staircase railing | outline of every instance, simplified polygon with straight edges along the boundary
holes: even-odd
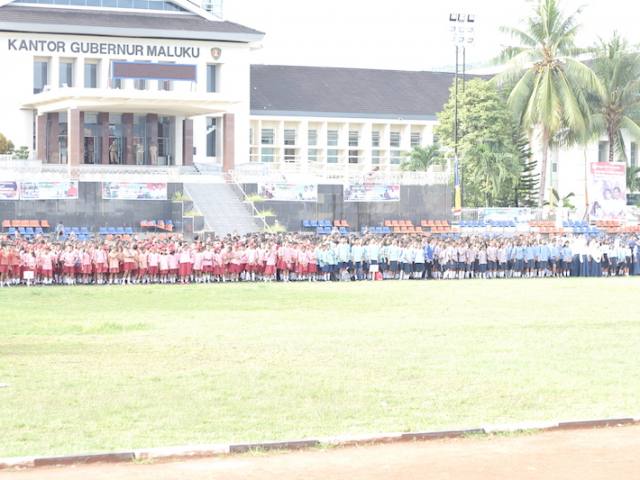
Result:
[[[269,227],[269,226],[264,216],[261,215],[259,211],[256,207],[254,202],[248,199],[248,196],[242,186],[237,180],[233,172],[232,171],[223,173],[226,182],[236,189],[236,193],[244,203],[248,205],[254,217],[259,219],[262,223],[263,229],[266,231]]]

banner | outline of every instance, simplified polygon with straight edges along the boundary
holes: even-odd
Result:
[[[591,163],[588,178],[589,214],[590,218],[595,220],[624,219],[626,206],[626,163],[615,163],[601,162],[599,163]]]
[[[400,201],[400,185],[396,184],[387,184],[359,183],[356,182],[345,185],[344,192],[344,202],[396,202]]]
[[[102,182],[102,198],[106,200],[167,200],[167,183],[139,183],[117,182]]]
[[[306,184],[302,183],[296,184],[280,182],[274,182],[272,183],[262,183],[258,185],[258,194],[268,201],[303,201],[316,202],[318,199],[318,184]]]
[[[19,193],[18,182],[12,181],[0,181],[0,200],[19,200]]]
[[[38,182],[20,182],[20,200],[59,200],[78,199],[78,181],[42,181]]]

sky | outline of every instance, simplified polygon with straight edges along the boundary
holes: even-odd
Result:
[[[448,70],[455,64],[455,48],[450,40],[449,13],[473,13],[476,18],[475,41],[467,50],[467,65],[480,68],[488,64],[510,39],[498,30],[503,25],[516,26],[533,6],[529,0],[314,0],[224,0],[225,19],[243,24],[266,33],[262,47],[252,53],[252,63],[394,69],[407,70]],[[580,17],[583,28],[577,42],[584,46],[592,44],[598,37],[608,38],[615,29],[635,44],[640,44],[640,6],[633,7],[629,0],[562,0],[565,12],[574,11],[580,6],[585,7]]]

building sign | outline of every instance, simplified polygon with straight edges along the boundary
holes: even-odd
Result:
[[[61,200],[78,199],[78,181],[54,181],[50,182],[44,181],[39,182],[21,182],[20,187],[20,200]]]
[[[147,45],[135,43],[126,43],[56,40],[22,39],[8,38],[7,43],[9,51],[54,54],[83,54],[128,57],[157,57],[191,59],[199,58],[201,53],[201,47],[168,45]]]
[[[123,79],[140,79],[163,80],[188,81],[196,82],[197,78],[197,72],[196,65],[177,64],[165,63],[133,62],[112,61],[112,77]]]
[[[258,194],[268,201],[308,201],[316,202],[318,198],[318,184],[295,184],[283,182],[274,182],[272,183],[263,183],[258,185]]]
[[[621,219],[625,217],[626,201],[626,163],[615,163],[603,162],[601,163],[591,163],[588,178],[589,212],[590,218],[595,220],[606,219]]]
[[[167,183],[139,183],[117,182],[102,182],[102,198],[106,200],[156,200],[167,201]]]
[[[12,181],[0,181],[0,200],[18,200],[19,196],[19,191],[18,182]]]
[[[396,184],[382,184],[368,183],[352,182],[344,186],[344,202],[395,202],[400,201],[400,185]]]

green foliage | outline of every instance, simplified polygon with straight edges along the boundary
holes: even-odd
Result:
[[[435,144],[427,147],[416,146],[411,152],[408,152],[404,155],[408,158],[400,164],[400,168],[404,171],[427,171],[431,165],[442,165],[445,160],[439,146]]]
[[[592,136],[598,138],[604,134],[609,138],[609,162],[614,161],[615,155],[622,161],[626,161],[626,152],[623,134],[623,129],[636,140],[640,140],[640,54],[630,49],[628,43],[615,32],[609,41],[600,40],[592,50],[595,56],[593,63],[593,69],[598,77],[601,88],[597,90],[589,92],[589,100],[593,110],[592,121]]]
[[[514,143],[516,144],[517,154],[520,163],[521,171],[520,177],[515,187],[514,207],[535,207],[537,203],[539,183],[539,175],[536,171],[537,163],[532,157],[530,143],[526,135],[522,134],[518,135],[514,133]]]
[[[185,194],[182,192],[178,191],[173,195],[172,200],[176,202],[182,202],[190,200],[189,196]]]
[[[14,148],[14,144],[9,140],[1,133],[0,134],[0,154],[9,154],[13,152]]]
[[[249,194],[251,195],[246,195],[245,200],[246,202],[253,203],[260,203],[265,201],[265,198],[258,194]]]
[[[551,196],[549,200],[544,202],[544,206],[548,206],[554,209],[561,207],[564,208],[573,209],[575,208],[571,201],[571,200],[575,195],[573,192],[561,198],[557,190],[553,189],[551,191]]]
[[[256,216],[259,218],[275,217],[276,215],[274,211],[269,209],[266,210],[258,211]]]
[[[274,225],[270,226],[266,226],[265,231],[265,232],[270,233],[283,233],[287,232],[287,228],[283,225],[277,222]]]
[[[459,87],[458,96],[458,150],[462,173],[463,191],[463,206],[468,207],[493,206],[512,206],[514,201],[514,190],[519,181],[519,174],[523,169],[519,161],[522,154],[516,141],[520,136],[515,134],[518,130],[507,107],[506,102],[495,85],[490,82],[478,79],[467,82],[464,93]],[[438,115],[439,123],[435,131],[443,145],[453,150],[455,143],[454,127],[455,107],[455,85],[451,87],[449,99],[442,112]]]
[[[183,214],[184,217],[191,217],[202,216],[201,212],[195,209],[191,209]]]
[[[511,35],[515,42],[503,50],[500,59],[508,62],[506,70],[494,79],[495,83],[509,91],[508,104],[518,124],[525,130],[531,132],[539,131],[542,150],[540,186],[538,204],[543,205],[549,147],[555,137],[560,134],[565,142],[584,142],[591,133],[590,112],[586,91],[600,92],[601,88],[595,73],[574,57],[578,53],[575,40],[579,28],[578,19],[581,9],[567,16],[560,8],[561,0],[538,0],[531,15],[526,20],[524,29],[504,27],[502,31]]]
[[[512,192],[520,177],[521,167],[517,156],[510,152],[506,152],[498,146],[493,146],[487,143],[483,143],[473,147],[467,152],[463,166],[464,187],[473,189],[470,193],[474,194],[465,205],[474,207],[485,206],[499,206],[498,198],[508,198]]]
[[[13,157],[14,158],[20,160],[26,160],[29,158],[30,152],[29,147],[25,146],[22,146],[17,149],[14,149],[11,153]]]
[[[636,192],[640,190],[640,177],[639,179],[640,171],[640,167],[628,166],[626,170],[626,185],[629,193]]]

